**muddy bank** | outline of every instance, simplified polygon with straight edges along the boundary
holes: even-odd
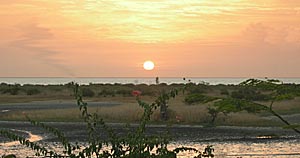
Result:
[[[199,126],[181,125],[174,125],[169,127],[164,125],[148,125],[146,131],[148,135],[164,134],[169,131],[174,141],[204,142],[244,141],[263,141],[270,140],[287,139],[287,140],[294,139],[300,139],[300,135],[290,130],[280,128],[272,127],[233,127],[227,126],[215,127],[211,128]],[[71,141],[75,141],[84,142],[87,140],[86,125],[83,123],[76,123],[54,122],[49,122],[45,123],[51,126],[59,129],[65,133],[66,137]],[[34,134],[39,135],[43,137],[43,141],[50,142],[54,142],[58,140],[55,137],[47,132],[41,128],[32,126],[29,122],[5,121],[0,121],[0,125],[1,129],[9,129],[27,131],[31,132]],[[130,128],[125,128],[125,125],[120,123],[113,123],[109,125],[120,135],[125,135],[128,131],[133,131],[138,125],[133,123]],[[104,139],[107,138],[107,134],[101,127],[98,131],[99,135]],[[9,141],[5,138],[0,136],[0,142]]]
[[[300,141],[300,135],[290,130],[284,130],[280,128],[260,127],[224,127],[206,128],[201,126],[175,125],[171,127],[168,127],[164,125],[149,125],[147,128],[147,135],[158,134],[164,134],[166,130],[169,130],[173,139],[168,148],[174,148],[183,146],[193,147],[202,150],[208,144],[213,145],[215,150],[215,156],[224,158],[225,157],[233,158],[238,157],[248,158],[275,157],[285,158],[294,157],[300,157],[299,149]],[[43,144],[48,148],[57,151],[61,153],[63,150],[62,146],[54,136],[46,132],[42,129],[31,125],[27,122],[0,121],[0,128],[14,130],[20,134],[34,141],[38,141],[39,144]],[[59,129],[64,132],[67,138],[72,142],[80,142],[81,146],[85,146],[87,141],[85,128],[86,128],[85,124],[79,123],[49,122],[48,125]],[[35,152],[24,146],[20,145],[16,142],[12,142],[0,136],[0,153],[11,154],[16,154],[18,158],[24,157],[24,155],[34,157]],[[125,135],[127,130],[135,130],[138,124],[134,124],[128,129],[124,128],[125,124],[115,123],[113,124],[108,124],[120,135]],[[196,156],[192,153],[181,153],[178,157],[181,158],[192,157]],[[99,129],[98,134],[104,139],[106,138],[106,134],[103,129]]]

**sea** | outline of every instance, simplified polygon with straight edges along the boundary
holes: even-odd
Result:
[[[156,77],[94,77],[90,78],[86,77],[80,77],[76,78],[68,77],[11,77],[0,77],[0,83],[14,84],[18,84],[25,85],[23,84],[42,85],[59,85],[68,83],[73,82],[83,85],[94,84],[116,84],[114,83],[123,84],[148,84],[146,85],[156,84]],[[185,81],[183,77],[159,77],[159,83],[173,84],[174,83],[185,83],[189,82],[198,83],[202,83],[212,85],[224,84],[225,85],[236,85],[250,78],[236,77],[233,78],[229,77],[220,77],[216,78],[202,77],[190,77],[192,78],[185,77]],[[277,79],[285,83],[291,83],[300,84],[300,78],[271,78],[273,79]],[[266,79],[264,78],[256,78],[259,79]]]

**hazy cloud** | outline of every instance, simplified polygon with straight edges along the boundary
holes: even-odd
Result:
[[[65,74],[70,76],[74,76],[74,73],[69,69],[67,65],[66,65],[62,63],[64,62],[54,58],[56,54],[61,54],[61,52],[56,51],[51,48],[47,46],[47,42],[51,41],[53,36],[50,29],[43,27],[37,25],[39,24],[32,22],[28,22],[15,27],[22,33],[20,37],[14,41],[10,43],[10,47],[20,48],[20,53],[19,51],[20,56],[25,55],[27,55],[22,53],[22,50],[26,50],[31,53],[33,57],[40,61],[42,63],[54,67],[59,71],[63,72]]]
[[[243,31],[242,32],[242,39],[251,43],[257,44],[261,44],[282,45],[287,45],[285,44],[293,45],[296,47],[300,46],[300,24],[297,28],[297,25],[292,25],[271,26],[261,23],[253,23],[255,24],[251,24]]]
[[[178,76],[182,74],[186,76],[245,76],[249,75],[254,76],[276,75],[281,76],[299,76],[300,59],[299,55],[300,49],[300,0],[185,0],[181,1],[167,0],[52,0],[0,0],[0,51],[1,59],[0,76],[5,76],[8,71],[14,72],[14,76],[28,74],[24,71],[30,71],[32,76],[40,73],[53,76],[58,75],[71,76],[75,73],[84,76],[161,76]],[[153,59],[157,64],[156,69],[150,73],[144,71],[141,67],[142,61]]]

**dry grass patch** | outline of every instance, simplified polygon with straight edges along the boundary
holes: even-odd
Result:
[[[276,126],[280,125],[276,122],[270,120],[266,120],[262,118],[258,115],[257,114],[253,114],[245,112],[241,112],[239,113],[232,113],[226,116],[222,115],[224,116],[219,117],[216,121],[217,124],[224,125],[230,125],[249,126]]]

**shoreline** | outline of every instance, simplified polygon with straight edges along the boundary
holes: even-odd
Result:
[[[211,128],[200,126],[180,125],[176,125],[168,128],[173,139],[170,142],[169,147],[172,148],[183,146],[193,147],[202,150],[208,145],[213,145],[216,157],[226,157],[231,158],[240,156],[244,158],[263,157],[267,156],[270,157],[275,157],[279,156],[283,158],[288,158],[292,156],[300,156],[299,150],[300,140],[300,135],[290,130],[284,130],[278,127],[249,127],[227,126],[211,127]],[[36,142],[47,148],[57,151],[62,152],[63,148],[60,144],[58,140],[44,130],[40,128],[32,126],[29,122],[20,121],[0,121],[0,127],[8,129],[12,128],[16,129],[17,128],[29,132],[38,138],[44,138]],[[87,144],[85,124],[81,122],[74,123],[58,122],[47,122],[46,124],[59,129],[64,133],[68,140],[72,143],[78,142],[83,147]],[[0,153],[10,154],[14,154],[18,157],[24,157],[24,155],[34,158],[35,152],[28,148],[18,143],[8,146],[1,143],[5,141],[0,137]],[[146,134],[163,134],[168,127],[167,125],[149,125],[146,129]],[[124,124],[120,123],[115,123],[111,124],[108,124],[120,134],[125,131]],[[182,153],[178,156],[179,158],[194,157],[193,153],[187,153]],[[102,138],[106,138],[101,129],[99,132]],[[132,130],[138,124],[133,124]]]
[[[20,132],[28,135],[26,139],[30,141],[31,142],[35,142],[43,140],[43,137],[42,137],[38,135],[33,134],[29,131],[19,130],[11,129],[11,131],[18,132]],[[0,146],[7,146],[5,147],[9,146],[13,146],[20,145],[19,141],[10,141],[12,142],[8,142],[0,143]]]
[[[168,130],[169,130],[174,141],[184,141],[203,142],[216,141],[220,142],[235,141],[250,141],[273,140],[283,140],[300,139],[300,135],[296,133],[291,130],[285,129],[278,127],[250,127],[230,126],[226,126],[206,127],[199,125],[174,125],[170,126],[166,125],[161,125],[149,124],[146,128],[146,132],[148,135],[163,134]],[[61,130],[70,141],[77,141],[81,142],[87,139],[86,124],[82,122],[45,122],[45,124],[58,129]],[[29,122],[19,121],[0,121],[0,126],[4,129],[10,129],[28,131],[36,135],[39,135],[44,138],[43,141],[49,142],[56,141],[56,138],[41,128],[33,126]],[[134,130],[139,124],[130,124],[130,128],[125,128],[126,123],[108,123],[107,125],[111,127],[115,130],[121,135],[126,134],[126,129]],[[104,139],[106,138],[106,134],[99,128],[100,137]],[[6,140],[0,136],[0,142]]]
[[[77,83],[81,85],[89,85],[90,83],[95,84],[119,84],[123,85],[130,84],[138,85],[141,84],[152,85],[156,84],[155,77],[0,77],[0,83],[12,84],[29,85],[60,85],[67,84],[71,82]],[[241,82],[250,78],[248,77],[187,77],[183,76],[181,77],[159,77],[160,82],[168,85],[175,84],[182,84],[186,83],[186,81],[191,80],[196,83],[201,83],[199,84],[207,83],[210,85],[237,85]],[[272,79],[278,79],[286,83],[291,83],[300,84],[300,77],[272,77]],[[257,79],[264,79],[267,77],[251,77]],[[187,79],[184,82],[183,78]]]

